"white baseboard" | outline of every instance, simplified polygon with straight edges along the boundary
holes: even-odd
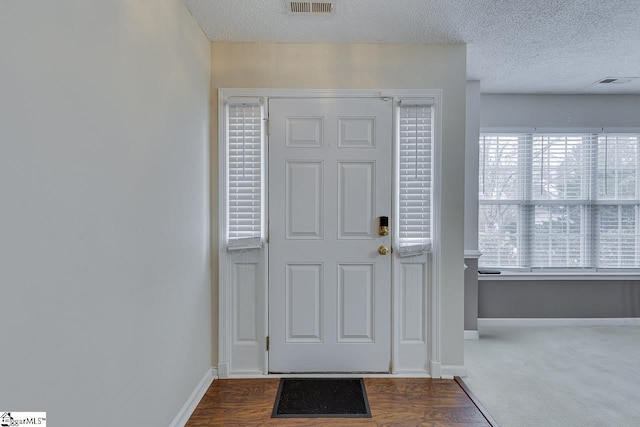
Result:
[[[247,371],[235,371],[229,372],[229,373],[226,378],[264,378],[265,376],[264,372],[256,370],[249,370]]]
[[[202,398],[213,381],[213,380],[217,378],[217,368],[212,368],[207,371],[183,406],[170,425],[170,427],[184,427],[193,413]]]
[[[456,376],[464,377],[468,374],[466,368],[462,365],[443,365],[439,362],[434,362],[430,362],[431,374],[432,378],[452,379]]]
[[[430,361],[429,368],[431,377],[434,378],[440,378],[441,376],[441,365],[439,361]]]
[[[393,374],[393,377],[400,378],[431,378],[431,374],[428,371],[424,370],[407,370],[399,369]]]
[[[464,333],[464,339],[467,340],[478,340],[479,338],[479,334],[478,330],[465,330]]]
[[[480,318],[478,321],[478,327],[507,326],[640,326],[640,318]]]
[[[467,376],[467,372],[466,368],[462,365],[441,365],[441,377],[444,379],[452,379],[456,376],[465,377]]]
[[[222,362],[218,364],[218,372],[219,378],[228,378],[229,376],[229,363],[227,362]]]

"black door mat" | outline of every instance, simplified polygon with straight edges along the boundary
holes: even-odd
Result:
[[[314,378],[309,379],[297,378],[281,379],[271,418],[372,418],[363,379],[336,379]]]

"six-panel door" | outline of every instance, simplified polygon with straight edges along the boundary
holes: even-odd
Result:
[[[270,341],[269,372],[388,372],[391,357],[391,256],[378,253],[379,246],[390,246],[390,236],[378,236],[378,217],[391,215],[392,102],[380,99],[317,99],[270,99],[269,104],[270,135],[269,140],[269,328]]]

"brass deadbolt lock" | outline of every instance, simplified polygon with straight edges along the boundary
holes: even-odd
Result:
[[[379,227],[378,231],[380,236],[387,236],[389,233],[388,221],[388,217],[384,216],[380,216],[382,217],[379,217]]]

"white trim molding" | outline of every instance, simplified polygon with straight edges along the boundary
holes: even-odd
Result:
[[[222,362],[218,364],[218,372],[219,378],[228,378],[229,376],[229,363],[227,362]]]
[[[170,425],[170,427],[184,427],[208,389],[212,382],[218,377],[216,368],[210,368],[205,373],[205,374],[187,400]]]
[[[478,274],[478,281],[552,281],[574,280],[585,281],[589,280],[593,281],[640,280],[640,274],[636,273],[622,273],[600,272],[587,273],[583,272],[526,272],[506,271],[502,270],[500,274]]]
[[[228,254],[222,237],[219,241],[219,306],[218,371],[221,378],[248,377],[256,376],[269,377],[269,355],[264,345],[268,330],[268,265],[266,261],[269,248],[268,237],[263,247],[240,259],[238,254]],[[433,167],[433,249],[429,255],[424,255],[420,261],[424,266],[424,321],[423,325],[424,339],[412,347],[401,343],[398,326],[401,319],[399,293],[394,291],[392,304],[392,356],[393,374],[400,376],[410,375],[440,377],[441,345],[441,298],[440,245],[438,240],[442,237],[440,231],[442,214],[440,210],[441,188],[441,178],[440,161],[435,161]],[[219,180],[218,185],[219,235],[225,237],[226,193],[226,182],[225,149],[226,145],[225,102],[236,97],[260,97],[268,110],[268,99],[273,98],[390,98],[396,102],[401,99],[431,99],[434,104],[434,155],[436,159],[442,155],[442,116],[443,94],[441,89],[354,90],[273,89],[265,88],[219,88],[218,93],[218,128]],[[242,263],[255,263],[258,279],[254,285],[258,310],[254,312],[256,319],[256,345],[240,347],[234,344],[233,336],[235,295],[233,290],[234,268]],[[394,258],[394,266],[402,265]],[[268,171],[264,179],[268,182]],[[394,281],[399,277],[394,273]]]
[[[403,371],[395,373],[296,373],[276,374],[234,375],[230,378],[253,379],[280,378],[433,378],[430,374],[425,371]]]
[[[465,330],[464,333],[464,339],[467,340],[478,340],[479,338],[479,331],[477,330]]]
[[[452,379],[456,376],[463,377],[467,377],[467,371],[464,365],[441,365],[441,378],[446,379]]]
[[[475,259],[479,258],[483,255],[482,254],[480,251],[476,250],[465,250],[464,253],[464,258],[466,259],[470,258]]]
[[[429,369],[431,377],[436,378],[440,378],[441,376],[441,365],[439,361],[435,361],[431,360],[429,365]]]
[[[480,318],[478,321],[478,327],[509,326],[599,326],[640,326],[640,318]]]

